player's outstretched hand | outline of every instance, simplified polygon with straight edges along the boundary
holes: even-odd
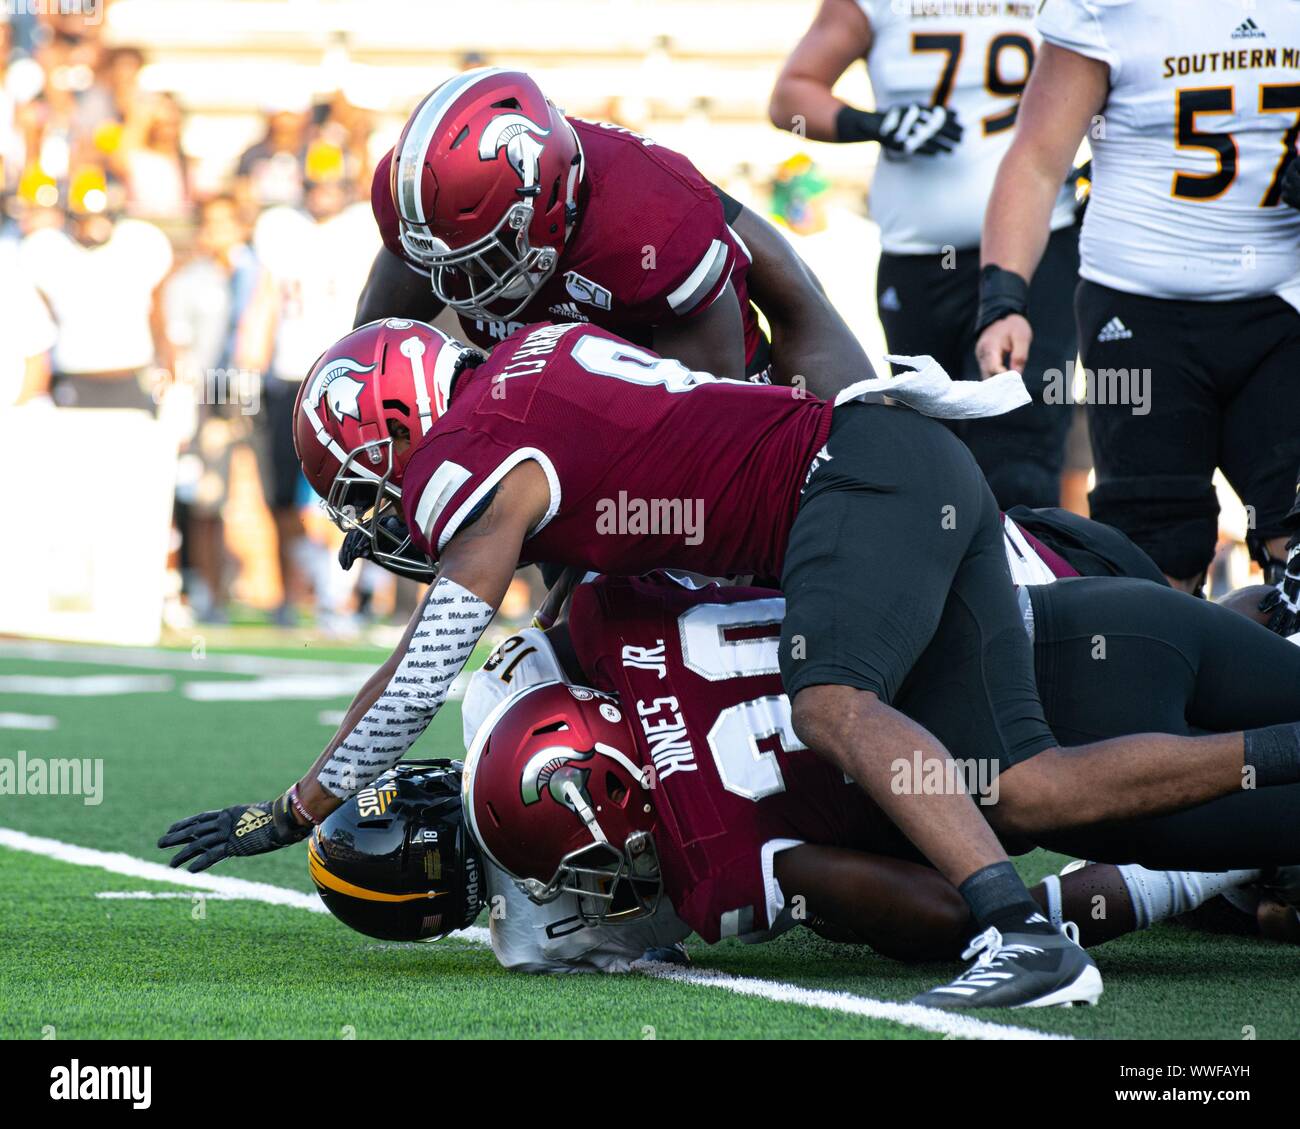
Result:
[[[985,379],[1000,372],[1010,369],[1023,373],[1032,339],[1032,330],[1027,319],[1019,314],[1011,314],[988,325],[981,334],[975,346],[976,358],[980,365],[981,377]]]
[[[184,847],[170,860],[170,867],[179,868],[189,862],[188,871],[197,873],[230,856],[249,856],[273,851],[305,838],[311,828],[296,821],[290,808],[289,793],[276,800],[236,806],[200,813],[174,823],[158,841],[158,848]]]

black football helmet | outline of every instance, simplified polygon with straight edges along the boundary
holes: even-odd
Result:
[[[313,832],[308,842],[310,875],[326,907],[343,923],[365,935],[391,941],[428,941],[473,924],[485,904],[486,892],[480,852],[466,828],[462,814],[460,761],[430,760],[405,762],[388,771],[333,812]]]

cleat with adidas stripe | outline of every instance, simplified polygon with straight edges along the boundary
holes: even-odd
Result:
[[[912,1003],[949,1010],[998,1007],[1012,1008],[1095,1005],[1103,992],[1101,976],[1094,962],[1077,943],[1078,929],[1070,922],[1058,933],[1002,933],[990,927],[972,941],[961,959],[976,959],[970,967],[950,983],[934,988],[913,999]],[[1044,921],[1039,914],[1029,920]]]

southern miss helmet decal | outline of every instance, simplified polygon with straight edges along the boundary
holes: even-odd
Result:
[[[484,887],[477,846],[464,826],[459,762],[445,761],[403,762],[330,814],[314,831],[308,843],[309,873],[325,906],[346,925],[366,935],[396,941],[429,940],[472,924],[483,907]]]

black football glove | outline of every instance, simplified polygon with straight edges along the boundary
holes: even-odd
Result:
[[[347,533],[338,553],[338,560],[342,568],[346,571],[350,569],[357,559],[371,559],[372,542],[367,531],[359,528],[353,528]]]
[[[852,107],[844,106],[836,117],[837,139],[841,141],[875,140],[888,151],[895,154],[928,156],[952,151],[961,140],[963,129],[954,111],[942,106],[930,106],[919,103],[908,103],[894,106],[884,111],[862,111]]]
[[[1300,631],[1300,535],[1288,544],[1289,553],[1285,572],[1280,582],[1260,603],[1259,611],[1271,613],[1267,626],[1269,630],[1286,638]]]
[[[338,561],[345,573],[356,561],[374,561],[374,543],[365,529],[350,529],[338,550]],[[400,556],[406,567],[395,566],[390,562],[376,561],[377,565],[397,576],[411,576],[426,583],[433,580],[434,570],[432,563],[411,545]],[[386,550],[393,554],[397,547],[407,543],[407,526],[396,514],[390,514],[380,520],[380,526],[393,543]]]
[[[1294,209],[1300,210],[1300,155],[1291,160],[1281,183],[1281,200]]]
[[[193,860],[187,870],[197,873],[230,856],[249,856],[273,851],[300,841],[308,836],[311,827],[297,822],[293,815],[288,792],[273,801],[236,806],[201,813],[174,823],[158,841],[159,849],[185,845],[170,861],[170,867],[178,868]]]

